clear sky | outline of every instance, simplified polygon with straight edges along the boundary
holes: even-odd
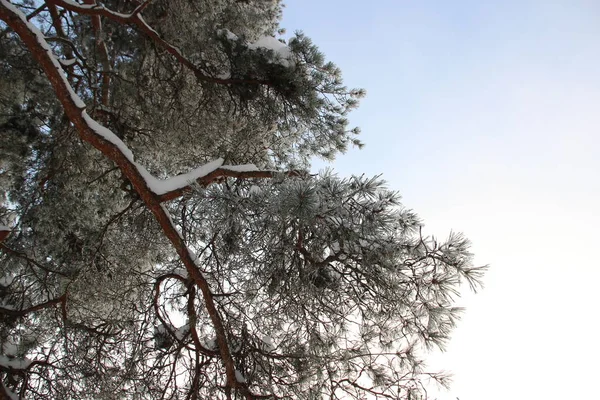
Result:
[[[491,264],[484,291],[460,300],[468,309],[446,353],[431,357],[432,367],[448,369],[456,374],[451,392],[439,395],[439,400],[561,399],[589,399],[598,397],[600,346],[598,342],[600,282],[599,240],[600,216],[600,2],[596,0],[506,0],[372,0],[288,0],[282,25],[290,31],[301,29],[342,69],[348,86],[366,88],[368,96],[350,120],[362,128],[365,147],[338,158],[332,166],[341,174],[383,174],[391,187],[402,193],[405,205],[416,210],[426,222],[426,232],[445,237],[450,230],[464,232],[472,241],[477,264]]]

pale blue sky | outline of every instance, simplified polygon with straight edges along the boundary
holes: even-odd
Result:
[[[366,88],[368,96],[350,119],[362,128],[365,149],[340,156],[332,166],[343,175],[383,173],[390,186],[401,193],[407,206],[415,209],[425,220],[428,231],[444,237],[451,228],[470,236],[478,264],[491,263],[484,292],[461,301],[469,307],[446,354],[430,359],[433,366],[454,371],[456,381],[451,393],[438,395],[440,399],[483,400],[530,399],[584,399],[596,397],[600,354],[597,305],[600,292],[600,262],[595,253],[599,247],[600,195],[600,1],[473,1],[408,1],[288,0],[282,25],[290,31],[301,29],[343,70],[347,85]]]

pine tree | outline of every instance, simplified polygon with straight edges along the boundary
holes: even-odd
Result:
[[[384,398],[415,399],[423,393],[423,376],[446,383],[445,375],[427,373],[420,355],[424,349],[444,345],[461,311],[453,305],[462,281],[477,289],[483,269],[472,266],[467,239],[454,233],[442,243],[421,234],[421,222],[378,177],[339,178],[334,172],[309,173],[312,157],[331,159],[351,145],[362,146],[346,118],[364,92],[344,87],[339,70],[300,32],[286,42],[276,39],[282,7],[278,0],[108,0],[0,0],[0,188],[0,358],[1,398],[13,395],[38,399],[139,399]]]

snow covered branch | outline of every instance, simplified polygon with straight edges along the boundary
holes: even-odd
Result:
[[[184,180],[185,184],[170,190],[162,191],[156,190],[161,202],[172,200],[177,198],[187,191],[191,189],[190,183],[194,182],[199,185],[205,187],[222,179],[228,177],[241,179],[272,178],[277,175],[283,175],[291,177],[298,177],[305,176],[307,172],[296,170],[287,171],[283,172],[270,170],[259,170],[253,165],[242,165],[238,166],[223,166],[215,169],[208,173],[201,175],[199,173],[197,178],[189,180]],[[187,174],[172,178],[167,181],[163,181],[165,185],[169,185],[172,180],[177,181],[181,181]],[[200,168],[205,168],[208,164]]]

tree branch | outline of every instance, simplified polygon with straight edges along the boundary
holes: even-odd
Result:
[[[277,175],[280,174],[291,177],[298,177],[307,175],[304,171],[293,170],[284,172],[268,170],[242,171],[235,170],[235,167],[223,166],[225,167],[218,168],[208,174],[197,179],[196,183],[204,187],[216,182],[223,178],[230,177],[242,179],[263,178],[272,178]],[[186,192],[191,190],[191,186],[188,185],[183,187],[160,194],[158,198],[162,202],[173,200],[181,196]]]
[[[6,229],[2,228],[4,229],[0,229],[0,243],[2,243],[10,234],[11,232],[12,231],[7,228]]]
[[[102,16],[119,23],[132,25],[151,39],[160,47],[161,47],[187,68],[192,71],[198,80],[208,82],[227,85],[241,83],[263,85],[271,86],[271,82],[264,80],[238,79],[224,79],[208,76],[197,66],[192,61],[185,57],[179,49],[161,37],[157,31],[147,24],[141,15],[140,7],[136,8],[131,14],[126,14],[113,11],[101,5],[84,5],[76,3],[70,0],[48,0],[47,2],[56,5],[73,12],[93,16]]]
[[[26,19],[29,21],[32,18],[36,16],[42,12],[47,6],[46,2],[32,12],[31,13],[27,15]],[[11,30],[10,27],[5,29],[0,32],[0,36],[2,36],[4,35]]]
[[[108,106],[110,78],[111,66],[108,53],[108,49],[102,35],[102,24],[100,15],[92,15],[92,24],[95,37],[96,49],[100,56],[102,67],[102,79],[100,103],[104,106]],[[85,4],[89,5],[96,6],[96,0],[83,0]]]
[[[28,22],[22,12],[7,0],[0,0],[0,18],[17,33],[47,76],[67,116],[76,129],[80,137],[100,151],[117,165],[128,179],[142,200],[155,217],[165,235],[172,244],[194,282],[201,290],[207,311],[215,328],[220,355],[225,368],[227,387],[237,389],[248,399],[256,398],[245,383],[237,381],[234,364],[231,354],[224,325],[213,298],[209,284],[195,263],[195,257],[188,248],[180,234],[173,224],[168,211],[162,206],[159,198],[149,187],[137,166],[133,161],[133,157],[127,148],[121,143],[114,143],[102,134],[114,134],[89,117],[85,111],[85,105],[74,92],[65,77],[62,68],[54,56],[42,33],[33,25]],[[75,3],[56,1],[56,3],[68,4],[71,8]],[[76,6],[73,11],[77,11],[82,7]],[[95,10],[106,10],[103,8],[95,8]]]
[[[0,314],[17,317],[22,317],[30,313],[53,306],[59,304],[65,303],[67,297],[65,293],[63,295],[55,299],[49,300],[43,303],[38,304],[24,309],[17,310],[1,307],[0,308]]]
[[[68,59],[73,59],[73,52],[77,52],[72,42],[68,40],[65,33],[62,25],[61,16],[58,11],[55,5],[51,4],[48,4],[48,8],[56,34],[57,38],[62,39],[62,43],[67,42],[68,45],[63,48]]]

